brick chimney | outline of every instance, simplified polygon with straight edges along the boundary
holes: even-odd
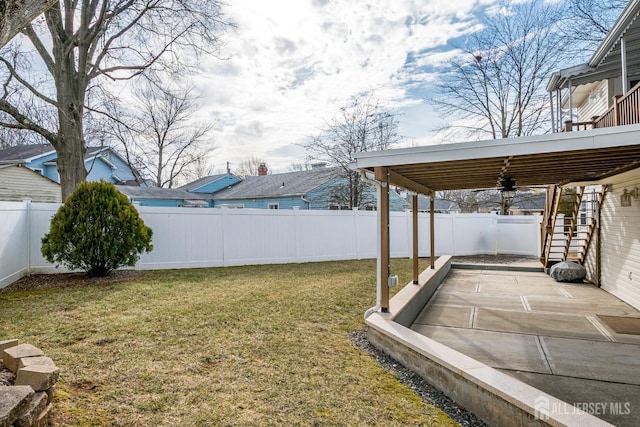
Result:
[[[258,176],[266,176],[268,173],[268,169],[265,163],[260,163],[258,169]]]

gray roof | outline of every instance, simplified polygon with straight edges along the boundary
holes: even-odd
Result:
[[[230,188],[218,192],[214,197],[215,200],[222,200],[256,198],[298,196],[303,196],[323,184],[334,179],[340,175],[340,168],[322,168],[313,170],[292,172],[262,176],[250,176]]]
[[[458,211],[460,210],[459,206],[455,202],[447,200],[436,198],[434,201],[434,211]],[[430,198],[423,195],[418,195],[418,211],[421,212],[430,211]],[[412,207],[412,197],[410,194],[406,199],[407,203]]]
[[[228,174],[218,174],[216,175],[212,175],[201,178],[177,188],[189,191],[191,191],[206,185],[212,182],[214,182],[226,176]]]
[[[28,144],[26,145],[20,145],[8,148],[0,151],[0,162],[20,163],[37,156],[48,154],[55,151],[54,147],[50,144]],[[87,148],[85,155],[85,160],[108,148],[107,146],[92,146]],[[112,149],[111,151],[115,153]]]
[[[155,187],[144,187],[120,185],[116,185],[116,188],[123,193],[133,199],[145,199],[168,200],[206,200],[207,198],[201,193],[191,193],[185,190],[180,189]]]
[[[515,196],[511,207],[522,210],[531,210],[542,211],[545,207],[546,193],[542,192],[537,194],[528,192],[522,193],[518,192]]]
[[[22,163],[31,158],[50,153],[50,152],[55,151],[51,144],[30,144],[28,145],[20,145],[8,148],[0,151],[0,162]]]

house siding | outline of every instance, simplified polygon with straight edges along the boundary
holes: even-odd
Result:
[[[98,155],[95,159],[91,158],[85,161],[85,166],[88,172],[87,179],[89,181],[98,181],[102,179],[108,182],[115,183],[133,180],[136,178],[128,164],[119,157],[110,151],[106,151]],[[106,161],[101,157],[105,155]]]
[[[269,209],[269,204],[278,203],[278,209],[292,209],[297,206],[300,209],[308,209],[307,203],[303,201],[300,196],[291,196],[289,197],[276,197],[266,198],[244,199],[234,199],[214,200],[213,207],[221,207],[225,205],[237,205],[249,209]]]
[[[332,196],[336,191],[336,187],[340,185],[345,181],[341,178],[330,181],[309,192],[305,197],[310,203],[310,209],[317,209],[324,210],[328,209],[330,203],[338,203]],[[390,211],[402,211],[410,206],[404,198],[394,191],[389,192],[389,205]],[[361,205],[361,210],[368,206],[377,207],[377,193],[376,188],[372,186],[368,186],[363,197],[363,202]]]
[[[177,207],[181,206],[183,202],[180,200],[167,200],[136,198],[132,198],[132,202],[141,204],[139,205],[141,206],[164,207]]]
[[[48,154],[41,157],[38,157],[27,163],[24,165],[33,170],[39,169],[43,171],[43,175],[50,179],[54,181],[59,182],[59,177],[56,166],[45,165],[46,162],[54,161],[57,157],[56,151]]]
[[[608,180],[611,184],[604,201],[601,216],[601,287],[636,308],[640,310],[640,198],[636,199],[632,198],[631,206],[621,208],[620,203],[624,188],[631,190],[640,186],[640,168],[636,170],[619,175]],[[589,274],[593,279],[595,262],[588,262]],[[590,253],[588,257],[594,257],[594,253]],[[595,251],[592,246],[590,252]]]
[[[21,201],[26,198],[28,198],[35,202],[61,203],[61,190],[59,185],[39,175],[38,173],[24,167],[12,166],[0,169],[0,200],[7,201]]]
[[[602,115],[608,108],[608,100],[610,97],[608,80],[603,80],[593,88],[594,93],[600,93],[596,101],[590,103],[588,96],[585,100],[577,109],[576,116],[578,122],[590,122],[594,116]]]

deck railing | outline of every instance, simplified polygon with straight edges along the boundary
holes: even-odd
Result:
[[[613,104],[606,112],[599,116],[594,117],[591,122],[579,122],[565,121],[564,126],[562,129],[563,132],[601,128],[635,124],[640,123],[640,82],[624,95],[617,95],[614,100]]]

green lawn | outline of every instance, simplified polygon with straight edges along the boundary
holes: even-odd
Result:
[[[124,283],[42,291],[0,293],[0,339],[17,338],[41,348],[62,369],[53,414],[53,425],[179,426],[260,425],[455,425],[446,414],[427,404],[350,341],[349,333],[363,327],[363,312],[375,303],[375,260],[145,272]],[[410,280],[411,260],[394,260],[392,269],[403,284]]]

